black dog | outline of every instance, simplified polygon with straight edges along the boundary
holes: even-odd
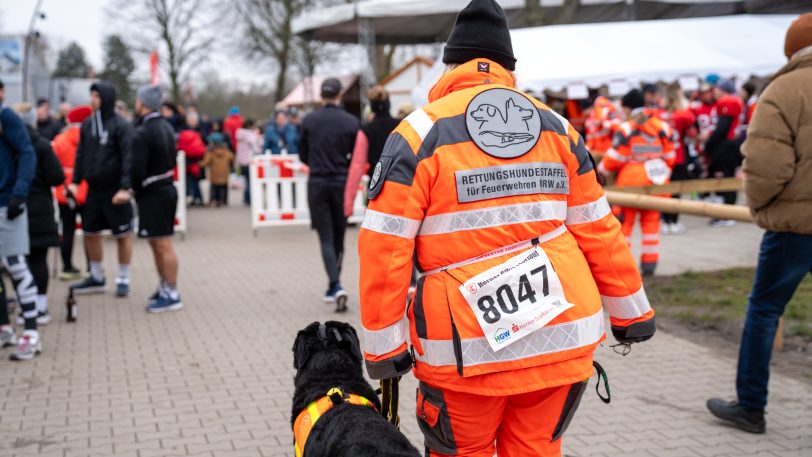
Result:
[[[330,321],[323,324],[314,322],[298,333],[293,348],[296,373],[291,422],[293,427],[297,417],[311,403],[325,396],[332,388],[339,388],[347,395],[353,394],[366,398],[375,408],[340,402],[327,411],[315,422],[305,443],[301,443],[304,448],[303,457],[419,457],[419,453],[401,433],[377,412],[382,409],[375,391],[362,375],[362,355],[358,338],[355,329],[347,323]]]

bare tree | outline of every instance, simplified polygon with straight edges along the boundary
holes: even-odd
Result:
[[[204,31],[209,28],[204,22],[203,17],[209,4],[207,0],[115,0],[110,13],[126,30],[132,48],[142,52],[149,52],[153,49],[148,43],[160,43],[159,55],[161,64],[165,66],[170,82],[173,102],[179,103],[183,84],[189,79],[190,75],[207,56],[207,46],[211,43]]]
[[[285,94],[288,70],[294,57],[294,48],[295,36],[292,30],[292,19],[310,4],[310,0],[236,0],[228,7],[233,7],[236,12],[236,25],[242,29],[243,36],[247,43],[241,42],[242,49],[246,57],[262,59],[271,63],[277,71],[275,93],[275,101],[281,100]],[[315,55],[308,49],[303,50],[311,57]]]
[[[393,65],[395,54],[397,50],[397,45],[380,45],[376,45],[376,62],[375,75],[378,81],[380,81],[390,74],[393,69]]]
[[[292,20],[298,15],[309,9],[344,3],[352,3],[353,0],[235,0],[225,5],[225,11],[233,14],[234,25],[241,31],[239,43],[235,43],[246,58],[264,60],[276,71],[275,100],[279,101],[283,98],[288,88],[288,79],[291,69],[296,70],[303,76],[309,76],[313,74],[317,65],[321,64],[339,49],[339,45],[317,42],[293,35]]]

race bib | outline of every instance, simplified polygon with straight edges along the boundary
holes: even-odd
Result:
[[[535,247],[515,256],[503,263],[472,277],[459,288],[461,293],[473,311],[492,349],[498,351],[540,329],[556,317],[574,305],[567,302],[565,298],[562,285],[546,253],[539,247]]]
[[[645,162],[644,165],[646,175],[651,182],[656,185],[663,185],[670,178],[671,170],[665,162],[661,159],[653,159]]]

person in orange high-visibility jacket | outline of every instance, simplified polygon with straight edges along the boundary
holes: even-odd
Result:
[[[603,96],[598,96],[595,101],[591,112],[586,121],[586,145],[588,150],[595,156],[601,157],[611,148],[613,135],[621,121],[617,108],[609,99]]]
[[[370,201],[359,236],[361,309],[365,358],[368,374],[375,379],[397,378],[412,370],[420,381],[416,414],[430,456],[560,456],[561,440],[593,371],[593,351],[605,337],[603,309],[609,312],[613,336],[623,343],[646,341],[655,333],[654,311],[650,308],[637,267],[603,192],[583,140],[567,121],[543,104],[515,89],[514,62],[505,15],[494,0],[474,0],[460,12],[443,55],[449,69],[429,92],[430,104],[412,113],[393,131],[373,172],[369,194]],[[420,272],[416,294],[407,306],[407,293],[414,264]]]
[[[613,147],[608,151],[598,168],[601,173],[617,172],[616,185],[620,187],[625,186],[635,186],[660,185],[668,183],[676,158],[672,131],[666,122],[643,106],[643,98],[639,91],[635,89],[625,95],[622,100],[622,106],[628,120],[621,124],[614,138]],[[640,210],[633,208],[619,208],[619,216],[622,221],[622,233],[630,243],[637,215],[639,214],[642,234],[642,245],[641,268],[643,275],[653,275],[659,258],[660,212],[653,210]],[[670,195],[660,195],[665,198]]]
[[[60,242],[60,246],[63,268],[59,278],[69,280],[79,278],[82,273],[73,265],[72,257],[77,215],[81,215],[82,209],[86,201],[88,186],[86,180],[79,183],[77,195],[69,195],[68,185],[72,182],[76,157],[80,136],[80,128],[83,121],[92,114],[91,106],[79,106],[70,111],[67,116],[68,124],[65,130],[56,136],[52,142],[53,149],[61,164],[66,179],[64,185],[55,187],[54,191],[58,204],[62,236]]]

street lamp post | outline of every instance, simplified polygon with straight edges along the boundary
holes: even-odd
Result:
[[[45,14],[40,11],[43,0],[38,0],[30,21],[29,26],[24,41],[24,48],[22,72],[22,87],[23,91],[22,98],[23,102],[28,102],[29,96],[29,74],[29,57],[32,41],[35,37],[39,35],[34,29],[34,26],[37,19],[38,18],[45,20]]]

